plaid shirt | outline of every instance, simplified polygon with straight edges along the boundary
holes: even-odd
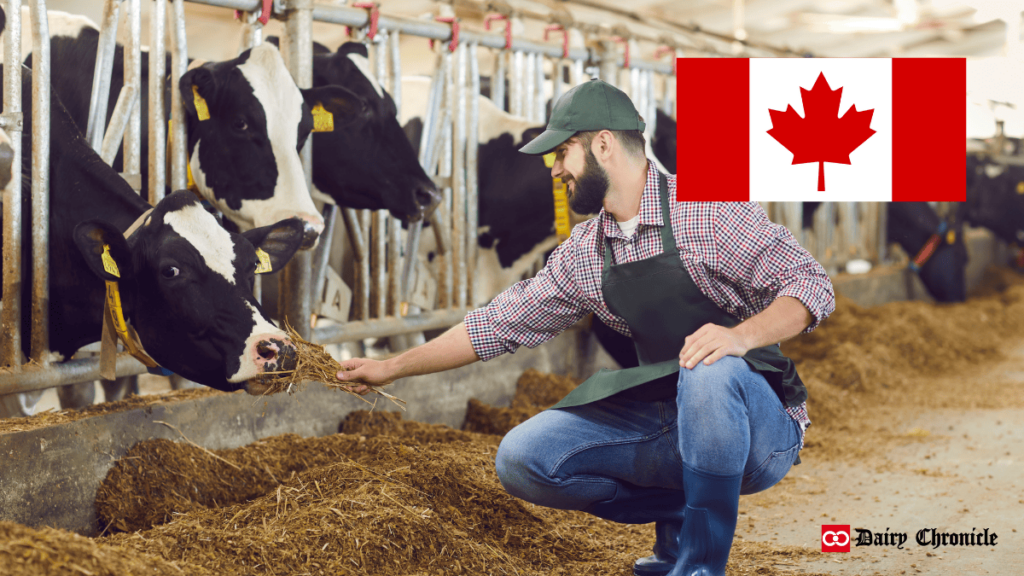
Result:
[[[621,231],[612,216],[602,209],[596,217],[574,226],[570,237],[553,251],[544,268],[532,279],[520,281],[494,298],[487,306],[470,312],[464,321],[475,352],[484,362],[524,345],[531,349],[564,331],[592,311],[609,326],[627,336],[632,336],[625,320],[612,314],[604,300],[601,285],[603,258],[601,233],[611,247],[615,264],[650,258],[662,252],[660,229],[663,224],[660,204],[658,171],[651,163],[641,201],[638,230],[628,239]],[[785,227],[770,222],[764,210],[755,202],[669,202],[673,231],[684,265],[701,292],[726,312],[744,320],[764,310],[779,296],[791,296],[802,302],[814,317],[806,332],[810,332],[836,308],[832,284],[824,270]],[[805,431],[810,422],[805,403],[786,409]],[[667,175],[669,199],[676,198],[676,175]]]

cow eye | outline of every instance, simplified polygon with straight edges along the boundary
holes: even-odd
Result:
[[[243,131],[247,130],[248,126],[244,119],[239,118],[234,121],[233,126],[235,130],[239,131]]]
[[[162,276],[165,278],[172,278],[178,276],[180,272],[178,268],[173,266],[168,266],[161,271]]]

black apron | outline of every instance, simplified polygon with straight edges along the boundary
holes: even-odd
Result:
[[[555,409],[583,405],[621,393],[638,400],[667,400],[675,398],[679,369],[679,355],[686,338],[708,322],[730,328],[740,323],[739,319],[724,311],[702,293],[689,274],[678,252],[671,225],[666,176],[660,173],[660,201],[663,219],[661,234],[663,253],[650,258],[614,266],[608,239],[601,237],[604,244],[604,263],[602,273],[602,288],[605,301],[611,312],[625,320],[631,331],[640,365],[634,368],[615,370],[601,369],[551,408]],[[798,406],[807,399],[807,390],[796,372],[794,363],[782,354],[778,343],[749,351],[743,358],[752,368],[764,376],[785,407]]]

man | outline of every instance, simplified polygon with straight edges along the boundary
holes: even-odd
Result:
[[[806,389],[777,343],[814,328],[834,310],[834,296],[828,276],[785,228],[771,223],[757,203],[675,203],[675,176],[660,174],[644,156],[643,122],[626,94],[596,79],[567,92],[556,104],[546,131],[519,150],[528,154],[556,153],[551,175],[567,182],[570,205],[578,213],[601,213],[576,227],[535,278],[519,282],[437,339],[383,362],[361,359],[347,361],[337,376],[359,394],[402,377],[443,371],[543,343],[591,312],[634,340],[641,366],[597,373],[552,408],[519,425],[505,436],[496,455],[496,469],[503,486],[514,496],[543,506],[584,511],[619,523],[656,523],[655,554],[635,562],[635,575],[723,575],[736,525],[739,495],[765,490],[779,481],[797,460],[807,425]]]

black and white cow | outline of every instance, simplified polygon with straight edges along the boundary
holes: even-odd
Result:
[[[1016,266],[1024,266],[1024,167],[995,164],[973,155],[967,157],[967,178],[966,219],[971,225],[988,228],[1000,239],[1021,249],[1016,258],[1021,261]]]
[[[313,88],[341,86],[355,94],[365,105],[361,115],[349,123],[344,130],[316,133],[313,137],[313,182],[316,188],[329,195],[340,205],[351,208],[377,210],[386,208],[394,216],[414,221],[429,216],[440,202],[441,196],[435,184],[420,166],[415,149],[409,145],[398,122],[395,101],[382,87],[370,67],[366,45],[356,42],[346,42],[333,53],[322,45],[314,44],[313,71]],[[277,44],[278,39],[273,36],[267,38],[268,43]]]
[[[542,132],[544,127],[502,111],[488,98],[479,98],[478,202],[479,250],[473,282],[474,305],[482,305],[529,273],[537,261],[559,244],[554,227],[554,204],[551,173],[539,157],[521,154],[518,149]],[[663,169],[675,165],[675,122],[659,111],[656,131],[648,146],[648,155]],[[593,318],[592,330],[608,353],[623,366],[637,365],[635,351],[631,340]],[[422,127],[421,110],[403,108],[403,121],[408,139],[418,144]],[[424,100],[430,79],[410,77],[403,79],[403,92],[407,98]],[[431,254],[433,234],[423,234],[421,250]],[[572,213],[573,220],[583,218]]]
[[[188,112],[190,166],[199,192],[242,231],[273,223],[287,217],[298,217],[307,222],[303,248],[313,247],[325,223],[310,197],[297,151],[313,126],[306,98],[320,102],[331,111],[332,95],[298,90],[275,47],[244,52],[239,58],[223,63],[209,63],[184,75],[179,86]],[[51,81],[55,92],[62,98],[76,123],[84,131],[88,120],[89,100],[99,32],[95,24],[86,18],[52,10],[48,14],[51,37]],[[108,121],[124,81],[123,48],[116,47],[107,116]],[[141,163],[143,193],[148,192],[148,122],[142,122]],[[22,50],[26,64],[30,66],[32,34],[27,8],[22,9]],[[148,53],[142,55],[142,85],[139,103],[144,118],[148,117]],[[192,85],[196,84],[211,113],[208,121],[200,122],[195,113]],[[113,166],[121,171],[123,154],[119,151]],[[165,115],[170,113],[168,92]]]
[[[251,293],[259,248],[268,254],[273,270],[281,269],[303,242],[304,222],[294,217],[236,234],[224,230],[191,192],[181,191],[169,195],[153,208],[90,148],[57,94],[52,91],[50,116],[49,329],[51,350],[67,359],[82,346],[100,339],[106,280],[118,281],[125,317],[136,330],[147,353],[164,367],[197,382],[226,391],[244,389],[259,393],[261,373],[294,367],[295,349],[285,334],[266,318]],[[31,150],[31,73],[23,68],[24,150]],[[24,213],[30,213],[31,154],[24,154],[22,165]],[[31,267],[25,265],[22,274],[22,301],[30,299]],[[22,262],[32,262],[30,229],[24,228]],[[109,273],[103,261],[104,245],[117,266],[118,276]],[[22,334],[29,334],[30,318],[25,314],[22,323]],[[123,234],[134,222],[140,225],[127,239]]]

